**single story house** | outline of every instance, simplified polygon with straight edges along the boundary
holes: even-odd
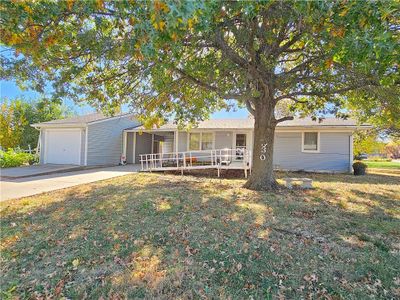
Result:
[[[200,122],[197,127],[188,131],[178,129],[177,125],[170,123],[150,130],[145,128],[130,114],[108,117],[97,113],[84,116],[35,124],[32,125],[40,131],[40,163],[91,165],[108,165],[120,163],[122,157],[129,163],[140,164],[140,155],[146,154],[203,151],[215,149],[246,149],[251,153],[254,141],[253,136],[254,119],[250,118],[242,119],[213,119]],[[276,129],[274,149],[274,164],[277,169],[290,170],[300,170],[322,172],[350,172],[353,159],[353,132],[357,129],[368,128],[368,125],[359,125],[352,119],[345,120],[333,118],[327,118],[320,122],[305,118],[279,123]]]
[[[40,123],[32,124],[32,126],[40,130],[38,145],[40,156],[40,163],[45,164],[69,164],[86,166],[97,165],[115,165],[119,164],[122,151],[122,141],[123,130],[129,127],[141,125],[137,121],[133,119],[131,114],[125,114],[112,117],[107,117],[99,113],[87,114],[89,115],[80,116]]]

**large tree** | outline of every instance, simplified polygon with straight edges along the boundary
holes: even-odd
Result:
[[[246,105],[255,120],[253,156],[253,172],[245,186],[254,189],[266,189],[275,187],[272,160],[275,129],[278,123],[291,119],[288,115],[276,119],[274,112],[276,105],[282,100],[293,100],[296,109],[309,113],[328,109],[340,112],[348,92],[374,86],[393,86],[398,84],[398,8],[395,1],[255,1],[251,2],[221,1],[79,1],[69,0],[64,2],[44,1],[29,2],[1,1],[2,42],[15,51],[17,57],[3,56],[3,76],[14,76],[40,90],[49,81],[53,83],[54,97],[71,97],[78,101],[86,101],[105,110],[111,111],[122,103],[129,103],[143,118],[146,125],[163,122],[172,115],[181,124],[207,118],[212,111],[226,106],[226,100],[235,100],[241,105]],[[260,156],[265,149],[266,155]]]

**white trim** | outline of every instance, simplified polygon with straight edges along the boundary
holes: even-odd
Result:
[[[132,161],[134,165],[136,162],[136,137],[137,133],[135,131],[133,134],[133,152],[132,150],[133,154],[132,153],[133,157],[133,160]]]
[[[46,164],[47,162],[47,157],[48,139],[47,133],[46,131],[48,130],[44,129],[43,128],[44,135],[45,133],[44,140],[45,148],[42,150],[44,150],[43,157],[43,164]]]
[[[353,142],[353,135],[350,135],[349,138],[349,172],[352,173],[353,169],[352,167],[354,158],[353,145],[354,147]]]
[[[122,154],[125,158],[126,160],[127,146],[127,132],[123,132],[122,150]]]
[[[318,131],[312,130],[308,130],[310,131],[303,131],[302,133],[301,150],[304,153],[320,153],[321,146],[320,143],[320,132]],[[304,147],[304,137],[305,133],[317,133],[317,150],[305,150]]]
[[[64,129],[77,128],[84,128],[86,127],[86,123],[75,123],[71,124],[45,124],[43,125],[31,124],[31,127],[33,127],[37,129],[59,129],[66,128]]]
[[[79,165],[82,165],[82,134],[83,130],[84,129],[80,130],[79,143]]]
[[[88,152],[88,128],[86,125],[85,136],[85,152],[84,165],[87,166]]]
[[[200,148],[202,148],[202,137],[203,133],[212,133],[212,149],[208,149],[206,150],[211,150],[215,149],[215,132],[213,131],[189,131],[191,132],[187,132],[187,151],[204,151]],[[190,134],[193,133],[198,133],[200,134],[199,145],[199,149],[190,149]]]

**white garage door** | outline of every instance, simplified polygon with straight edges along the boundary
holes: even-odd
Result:
[[[81,150],[81,130],[76,129],[72,130],[46,130],[45,155],[45,163],[60,164],[80,164]]]

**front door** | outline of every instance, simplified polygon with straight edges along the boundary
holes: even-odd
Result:
[[[246,149],[246,138],[247,138],[246,134],[245,134],[240,133],[236,134],[236,146],[235,144],[236,150],[236,159],[241,160],[243,159],[244,150]]]

